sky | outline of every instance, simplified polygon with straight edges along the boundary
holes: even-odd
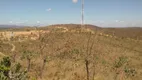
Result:
[[[80,24],[81,22],[81,0],[0,0],[0,24],[17,25],[31,25],[29,26],[42,25],[61,24],[71,24],[69,23]],[[91,24],[96,25],[102,27],[142,27],[142,0],[84,0],[85,2],[85,7],[84,11],[85,23],[87,24]]]

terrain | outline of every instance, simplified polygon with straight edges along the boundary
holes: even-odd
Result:
[[[102,28],[97,26],[91,25],[84,25],[82,26],[78,24],[59,24],[57,25],[51,25],[43,27],[39,27],[15,28],[1,29],[0,34],[1,32],[0,43],[0,56],[1,60],[5,55],[9,57],[13,65],[19,62],[22,66],[22,69],[26,69],[29,76],[28,80],[141,80],[142,78],[142,28]]]

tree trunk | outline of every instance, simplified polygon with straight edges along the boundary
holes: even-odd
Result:
[[[16,54],[14,54],[13,57],[13,62],[17,61],[16,60]]]
[[[41,68],[40,74],[40,78],[42,78],[43,73],[46,63],[46,59],[43,59],[43,64]]]
[[[95,63],[93,63],[92,70],[92,75],[91,80],[94,80],[94,77],[96,73],[95,72]]]
[[[28,59],[28,64],[27,71],[29,71],[31,66],[31,59]]]
[[[85,63],[86,67],[87,79],[88,80],[89,80],[89,69],[88,64],[89,66],[89,62],[86,58]]]

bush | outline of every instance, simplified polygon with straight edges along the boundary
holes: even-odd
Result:
[[[0,73],[4,75],[2,76],[4,76],[8,77],[9,75],[8,74],[10,70],[11,63],[9,57],[4,57],[2,61],[0,63]]]
[[[115,68],[119,68],[123,66],[127,61],[127,58],[122,56],[123,57],[119,57],[119,60],[115,62],[114,66]]]
[[[9,57],[4,57],[0,63],[0,80],[28,80],[27,71],[25,71],[21,70],[21,69],[22,65],[21,67],[20,63],[18,63],[12,67],[11,66],[11,62]]]

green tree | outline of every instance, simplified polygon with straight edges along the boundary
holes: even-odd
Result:
[[[26,71],[21,70],[21,66],[22,67],[19,62],[18,64],[17,64],[13,66],[11,66],[11,62],[9,57],[4,57],[0,63],[0,80],[28,80],[27,73]]]
[[[0,63],[0,74],[1,72],[4,76],[8,77],[9,76],[8,72],[9,74],[11,64],[10,59],[9,57],[4,57],[2,61]]]

